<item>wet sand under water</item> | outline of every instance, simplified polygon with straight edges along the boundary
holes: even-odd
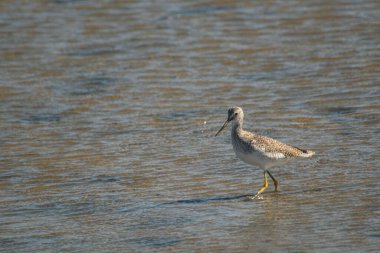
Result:
[[[215,1],[169,2],[131,1],[75,1],[48,0],[40,2],[2,1],[0,7],[0,252],[330,252],[376,252],[380,247],[379,163],[380,133],[380,43],[380,4],[375,1],[321,1],[317,3],[298,1],[259,1],[247,2]],[[275,138],[287,143],[317,151],[313,158],[293,162],[270,170],[279,181],[279,192],[274,193],[272,182],[260,201],[246,201],[245,196],[256,192],[263,183],[262,170],[237,160],[233,152],[228,131],[214,138],[227,116],[227,108],[237,105],[245,109],[245,129]]]

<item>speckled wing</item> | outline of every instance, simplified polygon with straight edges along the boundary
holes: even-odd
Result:
[[[302,157],[308,157],[313,155],[315,153],[312,151],[305,150],[295,147],[291,146],[281,142],[268,137],[263,136],[247,132],[244,133],[244,138],[249,141],[252,149],[261,153],[265,156],[271,159],[279,159],[297,157],[301,156]]]

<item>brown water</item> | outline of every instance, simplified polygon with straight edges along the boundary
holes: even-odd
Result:
[[[376,1],[186,1],[180,2],[158,1],[45,1],[0,1],[0,251],[5,252],[343,252],[374,252],[380,248],[380,177],[379,173],[380,123],[380,3]],[[272,184],[263,195],[263,200],[245,201],[243,196],[257,191],[263,180],[262,171],[235,158],[227,130],[218,138],[212,137],[226,119],[228,106],[242,106],[246,115],[245,127],[291,144],[315,150],[317,154],[314,158],[291,163],[271,170],[280,183],[280,192],[274,194]]]

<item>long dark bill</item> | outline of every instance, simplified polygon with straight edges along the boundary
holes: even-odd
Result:
[[[221,128],[215,135],[215,137],[228,125],[229,121],[227,119]]]

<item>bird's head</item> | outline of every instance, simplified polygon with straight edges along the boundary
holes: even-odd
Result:
[[[216,134],[215,136],[216,136],[227,126],[229,122],[231,122],[235,125],[236,124],[240,124],[242,121],[244,117],[244,114],[242,108],[238,107],[233,107],[228,110],[228,115],[227,119],[221,128]]]

